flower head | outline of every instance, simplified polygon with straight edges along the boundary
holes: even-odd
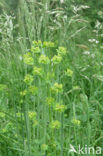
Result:
[[[35,48],[36,47],[43,45],[42,44],[41,40],[37,40],[39,41],[33,41],[32,44]]]
[[[38,67],[34,67],[33,70],[33,74],[36,75],[41,76],[42,72],[42,69]]]
[[[50,97],[49,96],[46,100],[48,105],[51,106],[53,106],[55,101],[54,98]]]
[[[66,106],[62,104],[60,105],[61,104],[56,104],[55,109],[55,111],[62,112],[64,112],[66,108]]]
[[[30,85],[33,81],[34,80],[32,75],[28,74],[27,74],[24,79],[24,81],[25,83]]]
[[[40,49],[41,48],[32,46],[31,51],[36,54],[36,53],[40,53]]]
[[[75,125],[79,126],[80,124],[80,120],[74,119],[72,119],[72,123]]]
[[[58,93],[63,91],[63,87],[62,84],[58,84],[57,81],[51,89],[52,91]]]
[[[25,91],[21,91],[20,94],[23,98],[27,93],[27,90],[23,90]]]
[[[52,59],[52,61],[54,64],[58,64],[61,63],[62,59],[63,58],[59,55],[55,55]]]
[[[67,71],[65,73],[67,76],[72,77],[73,73],[74,72],[70,69],[67,69]]]
[[[27,52],[29,53],[24,54],[24,58],[23,56],[24,60],[24,63],[28,65],[33,65],[34,63],[34,61],[31,55],[31,53]]]
[[[43,43],[43,47],[48,47],[46,48],[53,47],[56,45],[52,42],[49,42],[45,41]]]
[[[46,56],[42,54],[39,59],[39,63],[45,64],[49,64],[50,62],[49,58]]]
[[[53,121],[52,121],[50,125],[51,129],[59,129],[61,125],[59,121],[57,120]]]
[[[32,111],[28,113],[30,119],[33,120],[36,118],[37,114],[35,111],[33,113]]]
[[[66,55],[67,51],[66,48],[63,47],[59,47],[57,50],[58,54],[63,56]]]
[[[38,90],[39,89],[35,86],[29,86],[28,91],[32,94],[37,94]]]

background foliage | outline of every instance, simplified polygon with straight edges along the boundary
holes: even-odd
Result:
[[[69,145],[70,143],[77,147],[79,143],[83,146],[85,145],[97,147],[98,146],[103,147],[102,140],[103,142],[103,98],[102,94],[103,82],[103,41],[103,2],[94,0],[90,1],[80,0],[42,0],[1,0],[0,3],[0,156],[33,156],[36,150],[36,156],[51,156],[61,155],[62,156],[73,155],[69,153]],[[63,84],[64,91],[63,100],[67,108],[64,114],[64,135],[65,141],[63,147],[63,151],[61,152],[62,146],[61,148],[62,143],[56,138],[56,143],[53,142],[51,146],[47,141],[48,146],[44,146],[43,141],[37,138],[32,141],[29,136],[30,128],[27,117],[25,113],[31,111],[31,107],[28,109],[22,106],[20,92],[25,89],[24,78],[27,73],[32,71],[30,67],[28,70],[24,63],[23,58],[24,54],[30,50],[34,40],[49,41],[54,42],[56,46],[55,48],[51,50],[49,48],[48,52],[56,54],[56,48],[63,45],[67,50],[67,55],[60,66],[61,71],[69,67],[73,72],[72,78],[62,77],[64,71],[60,73],[61,81]],[[31,101],[26,97],[29,106],[33,105]],[[60,133],[56,132],[56,137],[58,137]],[[39,130],[36,128],[36,137]],[[45,121],[40,124],[45,126]],[[42,104],[38,109],[42,110]],[[70,122],[75,118],[75,122]],[[43,144],[43,151],[41,148],[42,143]],[[80,126],[78,126],[78,122],[80,122]],[[49,151],[47,147],[50,146]],[[31,138],[35,138],[35,136],[31,137]],[[50,136],[49,131],[48,136]]]

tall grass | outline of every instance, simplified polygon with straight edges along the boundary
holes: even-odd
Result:
[[[103,124],[102,120],[103,116],[102,114],[103,108],[102,104],[103,98],[102,93],[103,71],[102,67],[103,65],[102,46],[100,42],[97,45],[96,42],[89,42],[88,39],[98,39],[92,31],[88,18],[83,17],[81,9],[78,13],[72,8],[71,2],[67,1],[63,2],[46,0],[42,1],[33,1],[19,0],[17,7],[17,11],[15,15],[11,15],[6,12],[7,8],[2,9],[2,13],[0,16],[0,124],[0,156],[37,156],[41,155],[50,156],[65,156],[73,155],[73,153],[69,153],[69,145],[72,144],[76,149],[80,143],[82,147],[86,145],[91,147],[95,147],[99,146],[103,149],[102,140],[103,130],[102,126]],[[24,54],[30,51],[32,46],[37,47],[31,42],[41,40],[40,50],[41,54],[44,54],[51,60],[53,56],[58,54],[56,50],[61,46],[65,47],[67,49],[67,53],[60,64],[54,66],[51,61],[50,64],[43,65],[38,63],[38,61],[40,54],[32,54],[35,64],[31,65],[24,64]],[[51,91],[55,82],[63,85],[63,90],[59,95]],[[65,111],[60,112],[54,110],[56,106],[51,106],[50,101],[53,105],[62,102],[66,107]],[[41,77],[42,71],[38,77],[38,75],[34,76],[32,72],[34,65],[40,67],[44,71],[44,75]],[[33,75],[33,84],[25,84],[24,79],[27,74]],[[34,86],[33,94],[27,92],[28,88]],[[54,48],[47,45],[51,43],[50,40],[55,44]],[[6,6],[3,1],[0,5],[1,7]],[[48,41],[46,47],[44,41]],[[68,71],[69,76],[64,74]],[[54,98],[56,102],[53,102]]]

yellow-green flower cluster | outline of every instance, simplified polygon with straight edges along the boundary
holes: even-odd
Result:
[[[51,47],[55,47],[55,44],[52,42],[48,42],[44,41],[43,43],[43,47],[47,47],[47,48]]]
[[[28,112],[29,119],[32,121],[32,124],[34,127],[38,125],[38,121],[36,120],[37,114],[35,111],[30,111],[32,112]]]
[[[24,120],[24,116],[21,112],[17,112],[19,113],[16,113],[16,117],[20,120],[18,121],[21,121],[21,115],[22,117],[23,122]]]
[[[28,112],[28,117],[29,115],[30,120],[34,120],[36,118],[37,114],[34,110],[34,112],[30,111],[32,112]]]
[[[27,93],[27,90],[25,88],[25,90],[20,92],[20,94],[23,98]]]
[[[35,95],[38,93],[38,88],[36,86],[32,85],[31,86],[29,85],[28,89],[26,89],[20,92],[21,97],[23,97],[27,95],[29,93]],[[28,84],[29,84],[29,83],[28,82]]]
[[[58,93],[63,91],[63,85],[62,84],[58,84],[57,81],[51,89],[52,91]]]
[[[53,106],[55,102],[55,99],[51,97],[47,97],[46,101],[49,106]]]
[[[42,68],[36,67],[34,67],[33,70],[33,74],[36,75],[41,76],[42,74]]]
[[[70,69],[67,69],[67,71],[65,73],[67,76],[72,77],[73,73],[74,72]]]
[[[58,64],[61,63],[62,59],[63,58],[59,55],[55,55],[52,59],[52,61],[54,64]]]
[[[51,129],[59,129],[61,125],[61,123],[57,120],[53,121],[52,121],[50,125]]]
[[[33,41],[32,44],[33,46],[38,47],[39,45],[39,48],[42,44],[41,40],[37,40],[39,41]]]
[[[49,64],[50,62],[49,58],[46,56],[42,54],[39,59],[39,63],[44,64]]]
[[[62,47],[59,47],[57,50],[58,54],[62,56],[66,55],[67,53],[67,52],[66,48]]]
[[[33,85],[34,86],[29,86],[28,91],[29,93],[33,94],[37,94],[38,92],[38,88],[37,87]]]
[[[56,104],[55,109],[55,111],[60,112],[64,112],[66,108],[66,106],[62,104]]]
[[[31,51],[32,52],[36,54],[36,53],[40,53],[40,49],[41,48],[37,47],[32,46]]]
[[[27,52],[29,53],[24,54],[24,58],[23,56],[24,60],[24,63],[28,65],[33,65],[34,63],[34,61],[31,55],[31,53]]]
[[[24,79],[24,82],[29,85],[30,85],[33,81],[34,80],[32,75],[28,74],[27,74]]]
[[[81,122],[79,121],[81,120],[73,119],[72,118],[72,123],[75,125],[79,126]]]

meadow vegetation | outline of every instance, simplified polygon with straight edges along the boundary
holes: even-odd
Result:
[[[82,148],[86,145],[89,147],[99,147],[103,148],[103,69],[103,1],[67,0],[20,0],[1,0],[0,3],[0,156],[68,156],[83,155],[79,154],[69,153],[70,144],[77,148],[80,144]]]

